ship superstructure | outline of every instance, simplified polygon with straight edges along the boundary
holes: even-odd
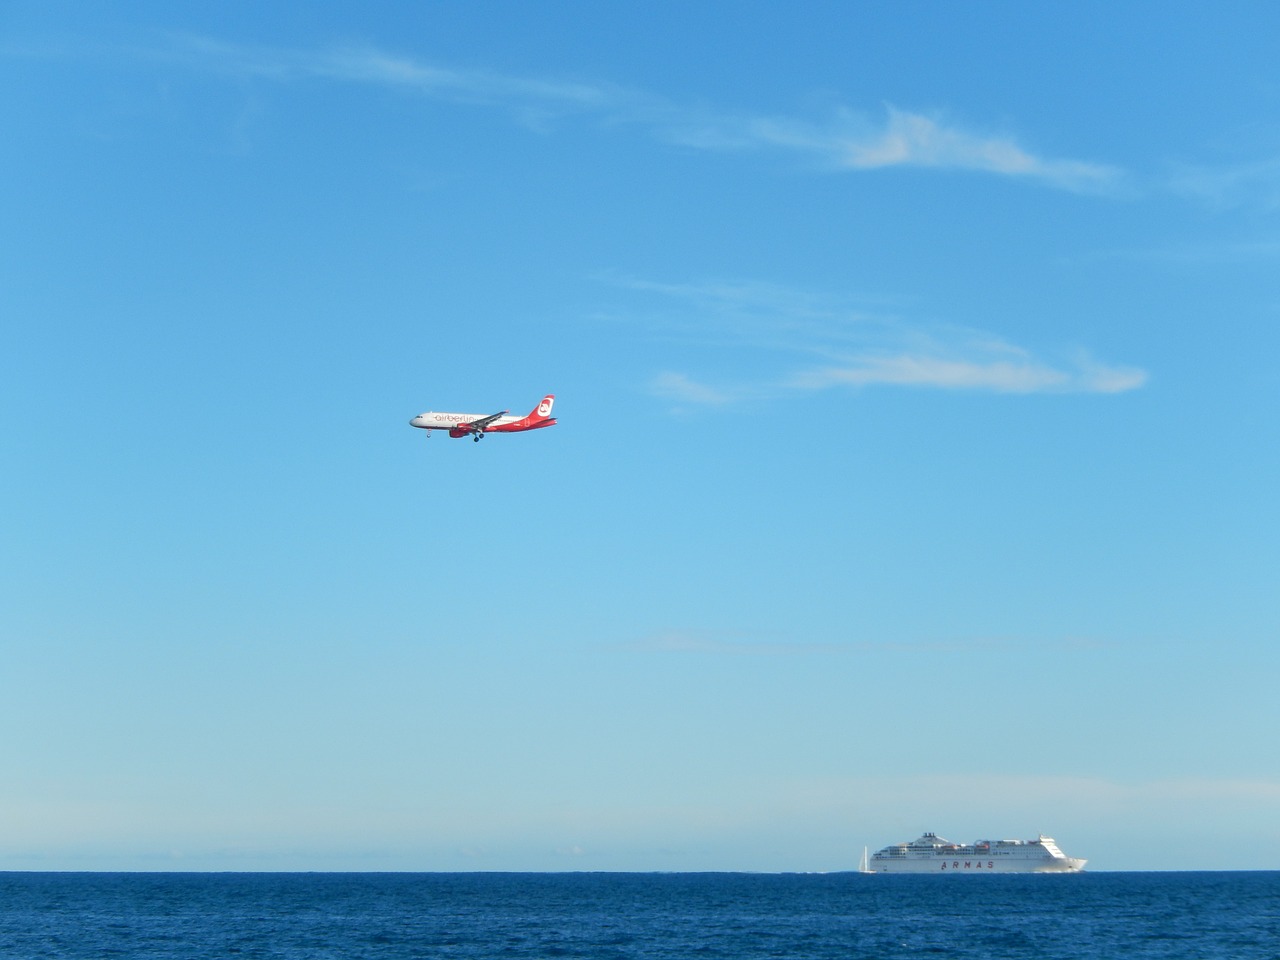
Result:
[[[927,831],[915,841],[888,846],[876,852],[870,859],[870,873],[1070,873],[1082,871],[1087,860],[1065,856],[1052,838],[1041,835],[1035,840],[981,840],[965,845],[956,844]]]

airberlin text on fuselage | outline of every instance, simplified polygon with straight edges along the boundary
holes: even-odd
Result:
[[[470,422],[476,420],[481,419],[483,415],[450,414],[440,413],[428,413],[422,415],[422,418],[431,420],[435,422],[456,423]]]

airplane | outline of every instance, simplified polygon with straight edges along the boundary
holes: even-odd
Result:
[[[460,438],[470,435],[477,443],[489,432],[520,432],[552,426],[558,422],[551,415],[555,395],[547,395],[526,417],[510,417],[507,410],[489,415],[427,411],[409,420],[411,426],[426,430],[428,439],[432,430],[447,430],[450,437]]]

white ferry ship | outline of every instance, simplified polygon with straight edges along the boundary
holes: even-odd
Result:
[[[1036,840],[980,840],[968,845],[955,844],[928,831],[915,841],[888,846],[876,852],[870,859],[868,873],[1070,873],[1082,871],[1087,860],[1065,856],[1052,838],[1041,835]]]

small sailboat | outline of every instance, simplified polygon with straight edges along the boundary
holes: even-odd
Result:
[[[869,868],[868,849],[865,845],[860,862],[858,871],[859,873],[868,874],[875,872]]]

